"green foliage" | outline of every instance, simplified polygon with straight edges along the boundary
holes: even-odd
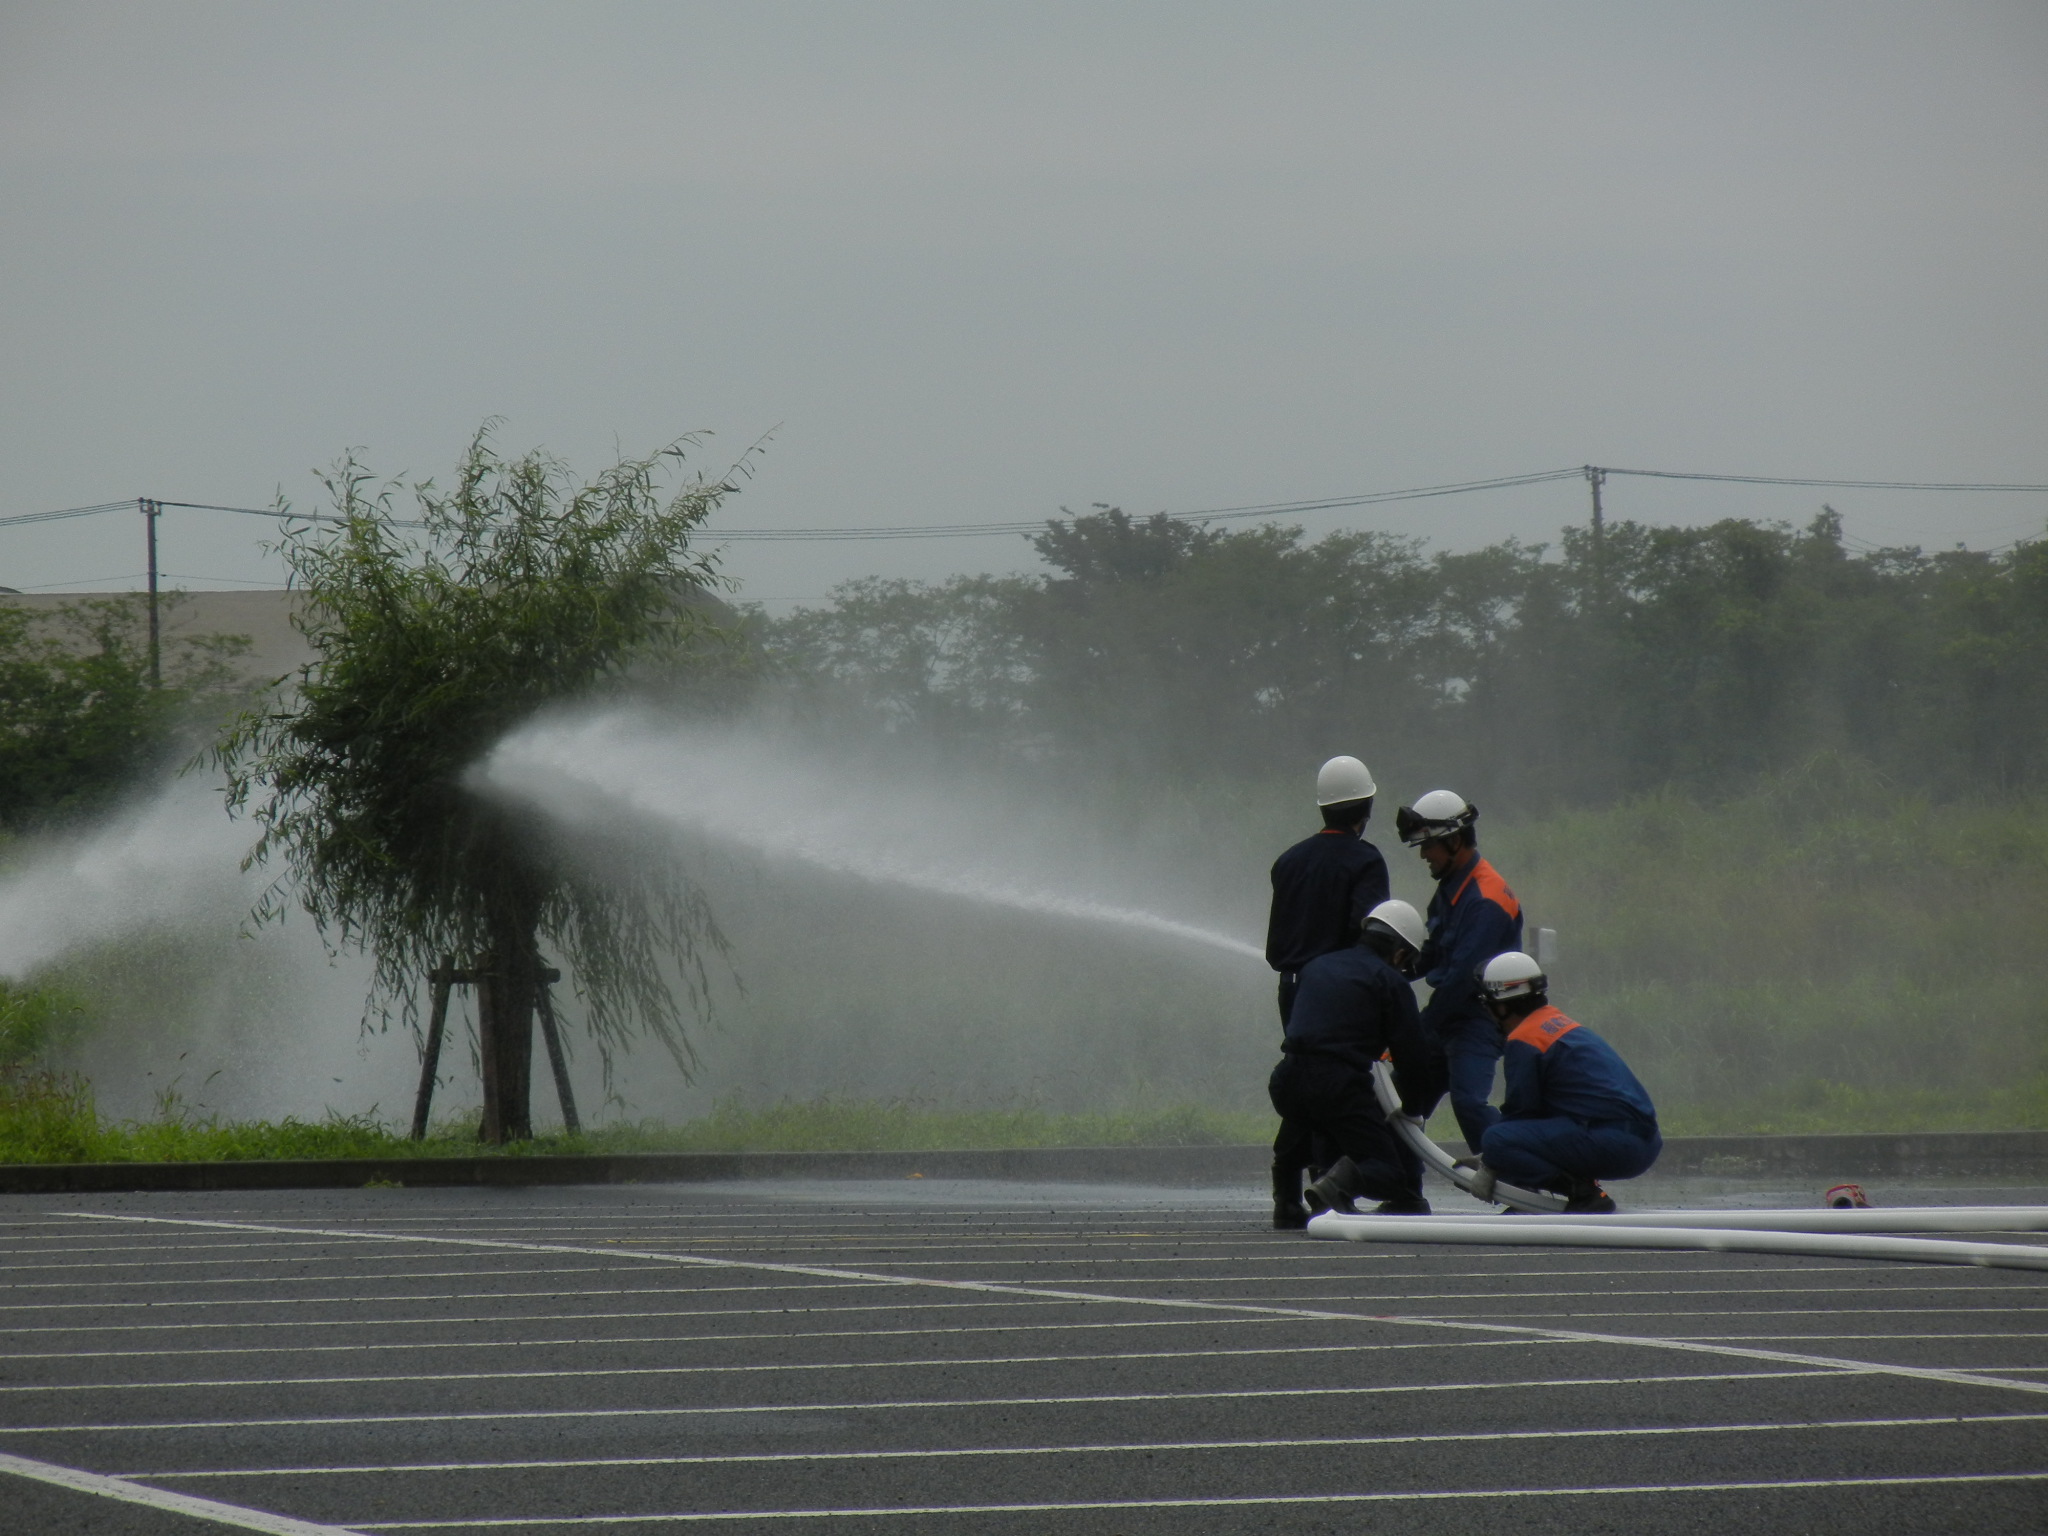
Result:
[[[97,1160],[100,1127],[88,1085],[75,1077],[19,1066],[0,1067],[0,1163],[59,1163]]]
[[[930,1150],[1058,1146],[1219,1145],[1271,1139],[1269,1117],[1185,1104],[1083,1114],[1055,1114],[1030,1106],[972,1110],[904,1101],[868,1102],[827,1099],[750,1108],[733,1100],[707,1116],[674,1127],[649,1122],[606,1126],[577,1137],[558,1135],[514,1143],[500,1150],[510,1156],[654,1152],[778,1150],[787,1151]],[[322,1122],[240,1123],[192,1115],[167,1096],[155,1120],[109,1124],[97,1116],[89,1088],[77,1078],[46,1072],[0,1071],[0,1163],[185,1162],[475,1156],[480,1152],[471,1124],[443,1128],[417,1143],[370,1118],[331,1116]]]
[[[2048,542],[2023,543],[2002,554],[1848,549],[1832,510],[1802,529],[1732,519],[1697,528],[1568,529],[1555,553],[1510,542],[1466,554],[1428,553],[1414,540],[1346,531],[1304,544],[1298,529],[1267,527],[1227,532],[1106,510],[1052,523],[1034,542],[1049,570],[1037,579],[851,583],[830,604],[766,626],[766,643],[813,701],[837,693],[888,725],[1051,765],[1069,780],[1114,775],[1218,784],[1340,751],[1363,752],[1384,781],[1452,782],[1486,804],[1595,806],[1670,786],[1717,798],[1827,750],[1850,753],[1937,797],[2015,792],[2048,783]]]
[[[2048,916],[2048,803],[2039,800],[1940,805],[1902,790],[1854,760],[1826,756],[1711,808],[1669,791],[1612,807],[1501,827],[1487,846],[1528,906],[1531,919],[1565,935],[1560,1003],[1614,1039],[1675,1107],[1769,1102],[1778,1092],[1821,1081],[1880,1094],[1901,1088],[1967,1098],[2048,1073],[2048,953],[2037,939]]]
[[[633,668],[671,659],[715,634],[706,596],[716,581],[711,558],[690,551],[690,537],[734,484],[696,477],[663,499],[657,478],[683,459],[683,446],[619,464],[583,486],[539,452],[508,462],[491,449],[488,426],[472,443],[452,491],[415,486],[416,528],[397,516],[397,486],[381,486],[351,457],[326,478],[336,526],[311,525],[287,535],[283,553],[308,600],[300,626],[317,654],[282,703],[244,715],[221,751],[236,809],[251,809],[262,831],[251,860],[283,864],[264,912],[273,916],[295,899],[334,943],[367,949],[376,962],[372,1014],[412,1008],[421,977],[446,957],[507,956],[520,966],[542,936],[570,961],[601,1048],[645,1026],[688,1068],[689,1052],[672,975],[699,1005],[707,996],[703,955],[724,945],[699,891],[672,866],[623,858],[601,878],[552,847],[543,825],[473,791],[467,774],[505,732],[547,707],[630,686]]]
[[[84,999],[70,988],[49,983],[34,986],[0,977],[0,1070],[19,1067],[40,1059],[74,1035],[86,1019],[87,1008]]]
[[[592,1151],[814,1151],[986,1149],[1069,1146],[1193,1146],[1238,1144],[1272,1139],[1271,1116],[1186,1103],[1081,1113],[1056,1113],[1028,1104],[994,1108],[972,1108],[907,1100],[871,1101],[823,1098],[753,1107],[736,1100],[721,1102],[711,1114],[674,1127],[642,1124],[605,1128],[583,1138]]]
[[[237,702],[232,661],[249,646],[243,637],[207,636],[172,640],[162,645],[162,687],[152,686],[149,673],[146,600],[138,596],[80,601],[42,612],[0,599],[0,827],[22,829],[75,820],[103,808],[150,770],[162,768],[188,751]],[[175,608],[177,596],[160,596],[160,608]]]

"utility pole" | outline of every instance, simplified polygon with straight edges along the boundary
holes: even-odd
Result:
[[[146,524],[149,655],[150,684],[153,688],[160,686],[160,646],[159,579],[157,543],[157,520],[161,512],[161,504],[154,499],[142,498],[137,502]]]
[[[1604,540],[1604,519],[1601,494],[1607,471],[1603,468],[1587,465],[1583,469],[1590,488],[1591,510],[1593,580],[1596,603],[1604,608],[1606,593],[1606,578]]]

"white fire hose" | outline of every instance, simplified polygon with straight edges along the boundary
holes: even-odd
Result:
[[[2048,1247],[1874,1235],[1901,1232],[2008,1232],[2048,1230],[2048,1206],[2000,1206],[1648,1212],[1562,1216],[1563,1198],[1497,1181],[1484,1197],[1524,1214],[1437,1215],[1415,1218],[1326,1212],[1313,1218],[1306,1229],[1312,1237],[1355,1241],[1727,1251],[1970,1265],[2048,1271]],[[1468,1193],[1474,1193],[1474,1172],[1461,1167],[1412,1120],[1403,1116],[1387,1062],[1380,1061],[1372,1073],[1376,1093],[1393,1126],[1425,1163]]]
[[[1456,1243],[1507,1246],[1547,1246],[1701,1250],[1972,1265],[1982,1267],[2048,1270],[2048,1247],[2025,1245],[1726,1226],[1651,1224],[1656,1213],[1644,1213],[1641,1224],[1617,1221],[1611,1216],[1530,1219],[1505,1216],[1419,1217],[1347,1216],[1330,1211],[1311,1219],[1307,1231],[1313,1237],[1367,1242]],[[2009,1231],[2021,1217],[2030,1217],[2029,1226],[2041,1225],[2039,1208],[2017,1208],[2005,1221]],[[1790,1212],[1728,1213],[1785,1216]],[[1683,1213],[1694,1218],[1707,1213]]]
[[[1546,1192],[1530,1190],[1496,1180],[1489,1195],[1481,1195],[1475,1190],[1475,1172],[1456,1166],[1450,1154],[1425,1134],[1421,1126],[1399,1113],[1400,1105],[1389,1064],[1384,1060],[1374,1062],[1372,1078],[1377,1099],[1390,1122],[1425,1164],[1469,1194],[1525,1212],[1561,1213],[1566,1202],[1563,1197]]]

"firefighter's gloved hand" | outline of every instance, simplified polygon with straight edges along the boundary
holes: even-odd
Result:
[[[1468,1169],[1476,1169],[1482,1166],[1482,1160],[1479,1154],[1470,1154],[1453,1159],[1452,1164],[1453,1168]]]
[[[1386,1118],[1388,1124],[1397,1130],[1401,1128],[1404,1122],[1419,1132],[1424,1128],[1426,1122],[1424,1117],[1410,1114],[1397,1108],[1388,1112]]]
[[[1468,1190],[1475,1198],[1492,1202],[1497,1181],[1497,1174],[1476,1155],[1456,1160],[1453,1166],[1472,1170],[1472,1176],[1466,1185]]]

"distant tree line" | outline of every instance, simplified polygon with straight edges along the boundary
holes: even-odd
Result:
[[[236,662],[249,648],[246,637],[213,635],[170,639],[161,646],[160,680],[152,680],[146,610],[140,597],[81,599],[47,611],[0,599],[0,831],[18,832],[63,825],[102,810],[149,774],[187,758],[241,699]]]
[[[2048,542],[2023,542],[2001,553],[1848,548],[1839,515],[1826,508],[1803,528],[1733,518],[1698,527],[1569,528],[1555,549],[1509,541],[1468,553],[1430,552],[1418,539],[1345,531],[1308,542],[1298,529],[1269,526],[1230,531],[1110,510],[1056,520],[1031,541],[1050,569],[1038,578],[961,577],[936,584],[869,578],[842,585],[831,604],[761,626],[765,647],[806,705],[1068,772],[1180,783],[1285,771],[1343,750],[1364,755],[1391,784],[1443,783],[1526,807],[1599,803],[1668,785],[1715,797],[1826,751],[1859,757],[1911,791],[1938,797],[2024,792],[2048,777]]]

